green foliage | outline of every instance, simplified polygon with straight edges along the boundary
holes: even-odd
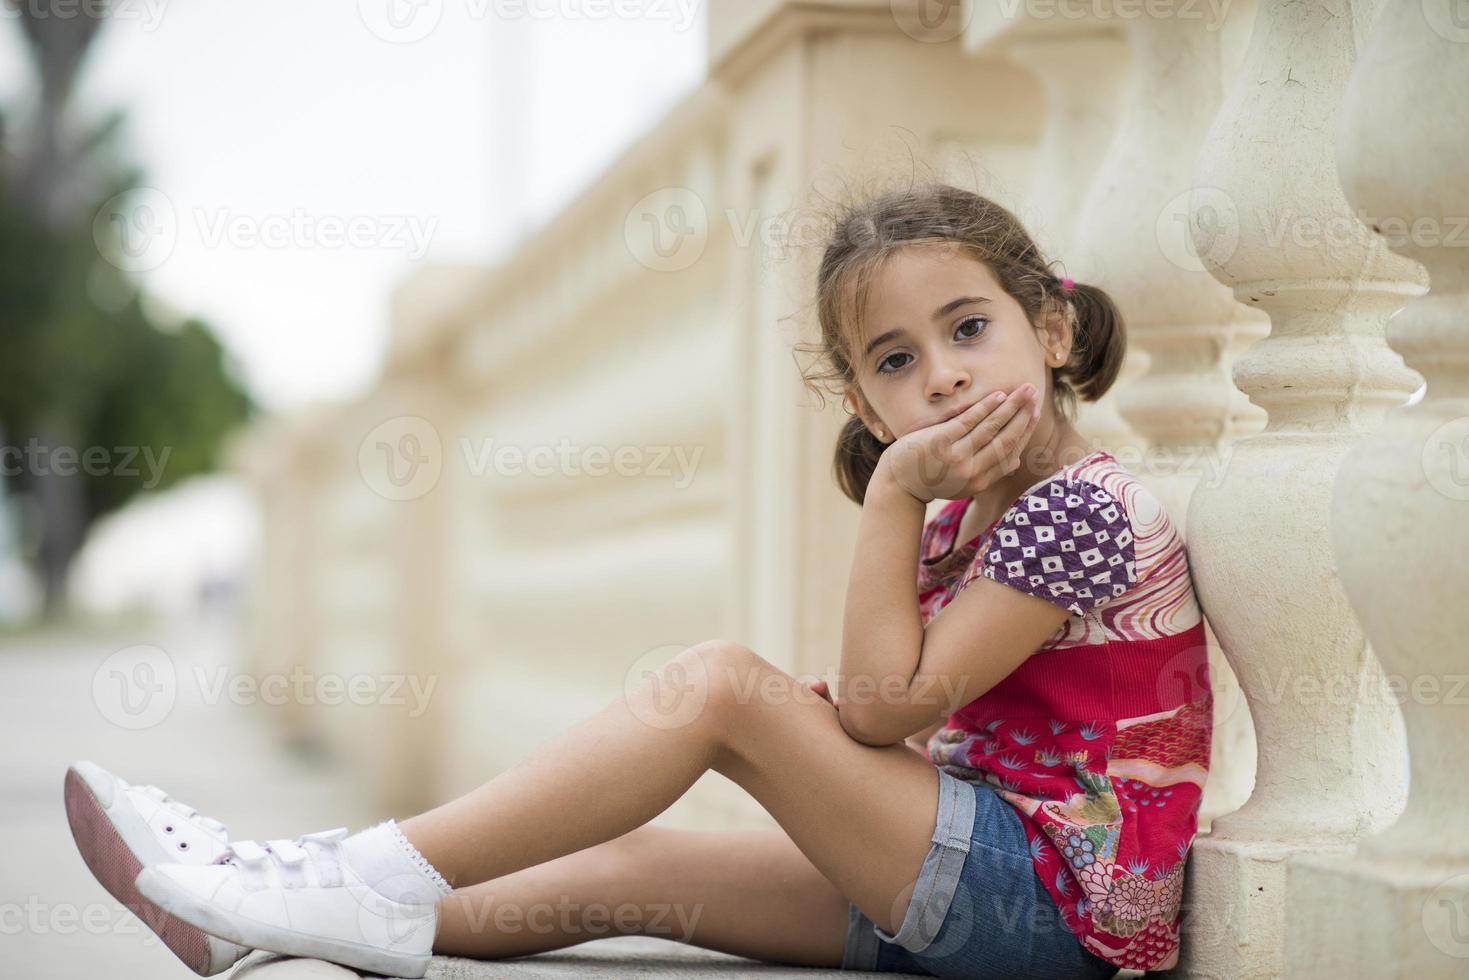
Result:
[[[88,175],[89,193],[63,216],[48,215],[20,189],[25,182],[11,163],[21,158],[12,147],[0,146],[0,443],[24,448],[31,440],[74,447],[77,454],[99,446],[115,465],[129,449],[166,461],[160,475],[135,461],[132,466],[78,467],[71,479],[82,481],[82,512],[68,516],[60,539],[79,542],[85,527],[144,488],[159,489],[218,465],[217,453],[227,434],[253,414],[254,407],[208,324],[193,318],[179,324],[159,323],[131,278],[106,261],[93,238],[93,218],[110,197],[141,182],[137,170],[118,160],[112,145],[118,119],[110,118],[76,144],[87,156],[75,170]],[[33,467],[12,452],[3,460],[10,492],[46,492]],[[47,560],[69,562],[71,549],[42,549]],[[48,584],[59,579],[52,567],[45,576]],[[40,528],[42,538],[58,528]],[[0,139],[8,133],[0,119]]]

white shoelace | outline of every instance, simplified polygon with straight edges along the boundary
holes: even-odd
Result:
[[[307,885],[334,886],[342,883],[341,865],[338,847],[348,832],[345,826],[330,830],[306,834],[293,840],[281,839],[267,840],[263,846],[252,839],[227,842],[225,851],[212,863],[239,866],[252,887],[264,887],[275,883],[287,888]]]
[[[202,814],[194,808],[168,795],[159,787],[152,785],[145,785],[136,787],[162,805],[166,806],[186,819],[199,824],[209,833],[224,843],[228,836],[226,825],[220,821]]]

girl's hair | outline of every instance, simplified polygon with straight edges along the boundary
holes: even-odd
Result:
[[[871,282],[885,261],[901,248],[912,246],[952,246],[985,263],[1038,330],[1050,313],[1072,316],[1073,349],[1066,363],[1051,370],[1058,409],[1069,421],[1074,419],[1076,400],[1097,401],[1114,383],[1125,355],[1124,323],[1112,299],[1099,287],[1075,282],[1069,296],[1026,230],[1009,210],[982,196],[944,183],[928,182],[892,191],[841,209],[826,242],[817,276],[815,297],[822,340],[816,345],[796,345],[819,356],[821,369],[802,372],[803,381],[820,392],[819,382],[835,382],[839,398],[856,385],[853,352],[861,350],[867,336],[862,313]],[[885,446],[854,413],[842,428],[835,451],[834,476],[845,495],[860,505]]]

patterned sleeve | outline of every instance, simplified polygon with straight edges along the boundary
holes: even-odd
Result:
[[[1136,583],[1134,542],[1130,522],[1121,502],[1101,486],[1089,481],[1057,478],[1031,490],[1008,510],[996,528],[985,549],[965,573],[960,588],[978,576],[986,577],[1084,615],[1109,603]]]

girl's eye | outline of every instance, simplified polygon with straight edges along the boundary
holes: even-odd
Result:
[[[910,355],[899,353],[895,353],[887,357],[879,364],[878,373],[894,373],[906,366],[906,363],[889,369],[886,367],[894,357],[910,357]]]
[[[970,316],[960,321],[956,333],[961,332],[969,325],[974,324],[978,325],[974,333],[966,334],[966,339],[971,339],[978,336],[983,332],[984,328],[989,322],[987,318],[980,316]]]
[[[965,340],[975,339],[982,335],[989,321],[985,316],[970,316],[960,321],[956,330],[956,337]],[[899,352],[889,355],[879,363],[877,370],[880,374],[894,374],[906,367],[906,362],[892,367],[888,367],[893,358],[902,357],[907,357],[911,359],[911,355]],[[972,326],[972,332],[964,332]]]

